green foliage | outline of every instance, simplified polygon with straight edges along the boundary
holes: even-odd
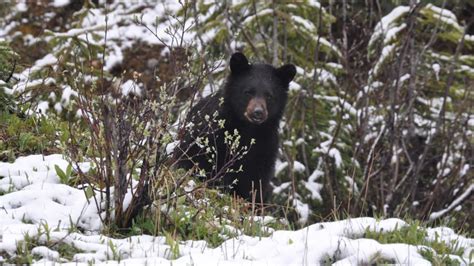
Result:
[[[109,252],[107,252],[107,259],[111,260],[115,260],[119,262],[120,262],[121,257],[117,250],[116,246],[115,245],[112,240],[109,240],[108,243],[108,247],[113,256],[109,257]]]
[[[0,42],[0,81],[2,81],[6,82],[11,76],[15,69],[16,61],[18,58],[18,54],[14,53],[7,42],[1,41]],[[0,83],[0,88],[2,87],[2,83]]]
[[[11,76],[14,72],[16,63],[18,56],[15,52],[14,53],[6,42],[0,41],[0,112],[3,112],[7,111],[11,112],[15,110],[15,105],[12,96],[6,92],[6,89],[10,89],[10,84],[6,82],[10,82]],[[1,8],[0,11],[1,14]]]
[[[180,254],[179,249],[179,242],[174,239],[171,235],[170,233],[165,232],[166,242],[167,245],[170,246],[170,251],[169,249],[170,254],[171,255],[169,255],[171,259],[175,259],[179,258]]]
[[[451,258],[447,254],[463,255],[464,249],[457,246],[455,242],[449,245],[439,239],[438,234],[433,242],[427,239],[427,233],[425,228],[421,225],[419,221],[413,221],[408,225],[390,232],[375,232],[367,229],[363,237],[373,239],[383,244],[390,243],[403,243],[411,245],[418,246],[420,254],[435,265],[456,265],[460,262]]]
[[[425,238],[427,234],[425,229],[421,227],[419,221],[415,221],[406,226],[398,228],[391,232],[384,232],[382,231],[378,232],[370,231],[368,228],[366,231],[364,237],[376,240],[380,243],[384,244],[387,243],[404,243],[412,245],[422,245],[426,242]]]
[[[71,178],[72,172],[72,164],[69,164],[66,169],[66,172],[65,172],[57,165],[55,165],[55,169],[56,173],[57,174],[59,178],[61,183],[64,184],[68,184]]]
[[[331,15],[316,2],[303,0],[295,4],[291,2],[283,3],[277,3],[274,8],[271,1],[242,1],[236,4],[226,1],[215,3],[207,3],[203,1],[191,1],[177,14],[181,15],[191,12],[193,17],[205,14],[203,21],[198,21],[193,30],[200,34],[211,36],[207,41],[206,46],[213,54],[219,54],[225,51],[229,54],[233,48],[228,46],[233,42],[237,41],[245,43],[244,50],[247,54],[253,54],[260,59],[268,62],[272,61],[271,47],[273,47],[272,38],[273,29],[278,31],[277,45],[279,60],[284,54],[299,66],[304,67],[314,67],[313,62],[307,58],[314,58],[317,52],[322,57],[334,60],[340,56],[340,52],[335,46],[331,45],[325,36],[329,25],[337,19]],[[277,29],[273,28],[276,19]],[[284,43],[290,44],[285,47]]]
[[[7,112],[0,112],[0,161],[12,160],[19,156],[28,154],[39,153],[44,153],[46,154],[59,151],[56,144],[57,137],[55,136],[61,122],[52,117],[34,116],[21,116]]]
[[[28,233],[26,233],[23,240],[18,242],[15,254],[12,258],[8,259],[8,263],[17,264],[28,264],[28,265],[32,264],[35,259],[39,259],[36,257],[31,253],[31,251],[34,247],[38,246],[38,239],[30,236]]]
[[[277,219],[263,222],[255,217],[255,211],[250,203],[245,203],[240,199],[236,199],[229,195],[222,194],[215,190],[207,189],[202,188],[194,192],[185,192],[181,187],[176,193],[179,197],[155,201],[155,205],[160,206],[155,210],[147,210],[135,219],[130,231],[130,234],[144,233],[149,234],[162,234],[167,236],[167,241],[171,247],[177,246],[180,241],[189,240],[204,240],[212,247],[216,247],[226,240],[241,234],[262,237],[269,236],[273,230],[284,229],[288,228],[283,222]],[[179,253],[178,249],[173,251]]]
[[[75,255],[84,251],[80,249],[73,245],[68,244],[63,242],[59,242],[54,245],[54,250],[58,251],[60,255],[60,257],[66,260],[71,261],[73,260],[74,255]]]
[[[449,255],[436,253],[434,250],[427,248],[421,248],[419,252],[423,257],[429,261],[434,265],[461,265],[461,263],[457,260],[452,259]]]
[[[41,256],[32,253],[32,250],[36,247],[45,247],[59,253],[60,258],[70,261],[72,261],[74,254],[84,252],[73,245],[63,242],[62,243],[62,239],[56,240],[51,237],[51,232],[54,230],[44,221],[38,228],[37,232],[34,234],[25,233],[25,234],[22,240],[16,243],[16,250],[15,254],[3,254],[7,264],[27,264],[29,265],[41,259]]]

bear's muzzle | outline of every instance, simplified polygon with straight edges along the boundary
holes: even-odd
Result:
[[[246,111],[244,115],[250,123],[257,124],[257,125],[261,124],[266,121],[268,117],[268,113],[265,99],[262,97],[255,97],[250,100],[247,106]]]

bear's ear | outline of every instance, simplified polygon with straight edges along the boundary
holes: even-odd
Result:
[[[296,67],[292,64],[288,64],[276,69],[278,77],[284,82],[287,84],[289,84],[293,79],[296,73]]]
[[[241,73],[246,70],[249,69],[250,66],[248,61],[244,54],[243,54],[239,52],[233,54],[230,60],[230,65],[231,71],[233,74],[237,74]]]

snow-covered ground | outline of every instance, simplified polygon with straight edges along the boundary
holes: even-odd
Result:
[[[208,265],[240,265],[244,264],[287,265],[291,264],[304,265],[316,265],[326,263],[334,263],[338,265],[369,263],[375,259],[382,259],[402,264],[421,265],[430,265],[429,261],[422,257],[420,251],[429,247],[409,245],[401,243],[389,244],[382,244],[374,240],[363,238],[367,229],[378,232],[388,232],[399,229],[407,224],[399,219],[378,220],[366,217],[323,223],[317,223],[296,231],[274,231],[271,236],[259,238],[242,235],[228,239],[216,248],[212,248],[204,241],[186,241],[171,246],[164,236],[139,235],[123,239],[115,239],[99,234],[102,226],[95,202],[88,201],[83,190],[61,184],[54,166],[66,169],[68,162],[59,155],[33,155],[19,158],[13,163],[0,162],[0,229],[0,254],[16,254],[19,243],[27,237],[38,239],[39,246],[33,248],[31,253],[42,259],[35,262],[41,264],[51,264],[55,262],[72,263],[99,263],[131,265],[139,264]],[[443,241],[449,244],[456,242],[457,247],[464,248],[463,256],[449,255],[451,259],[457,260],[463,265],[471,264],[474,239],[458,235],[450,228],[440,227],[427,229],[427,239],[433,241]],[[74,247],[82,251],[73,256],[72,262],[65,259],[53,248],[60,242]],[[70,229],[80,227],[82,234]],[[0,257],[0,263],[6,258]]]

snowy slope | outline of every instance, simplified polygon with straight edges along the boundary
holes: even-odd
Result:
[[[215,248],[209,247],[206,242],[187,240],[171,247],[164,236],[139,235],[123,239],[110,238],[99,233],[102,225],[94,203],[87,201],[85,194],[82,190],[61,184],[55,170],[55,165],[65,170],[68,163],[59,155],[33,155],[19,158],[13,163],[0,163],[0,190],[3,195],[0,198],[0,236],[0,254],[14,255],[17,251],[17,246],[25,237],[38,238],[39,246],[33,248],[31,253],[42,258],[35,262],[42,265],[48,262],[65,262],[121,264],[160,264],[187,265],[191,264],[206,265],[266,264],[271,265],[308,264],[312,265],[330,262],[339,265],[366,263],[381,258],[398,263],[416,265],[427,265],[431,263],[420,255],[420,251],[428,247],[403,244],[381,244],[374,240],[363,238],[367,228],[376,232],[388,232],[399,229],[407,224],[403,221],[395,218],[378,221],[372,218],[357,218],[325,223],[318,223],[296,231],[276,231],[269,237],[258,238],[241,235],[227,240]],[[469,257],[474,245],[474,239],[466,238],[458,235],[448,228],[436,228],[427,230],[427,239],[450,242],[456,240],[457,245],[464,248],[463,257],[452,255],[450,256],[466,266],[470,261]],[[72,261],[67,261],[54,249],[57,243],[64,243],[75,247],[82,251],[73,256]],[[80,228],[82,233],[73,232],[70,228]]]

